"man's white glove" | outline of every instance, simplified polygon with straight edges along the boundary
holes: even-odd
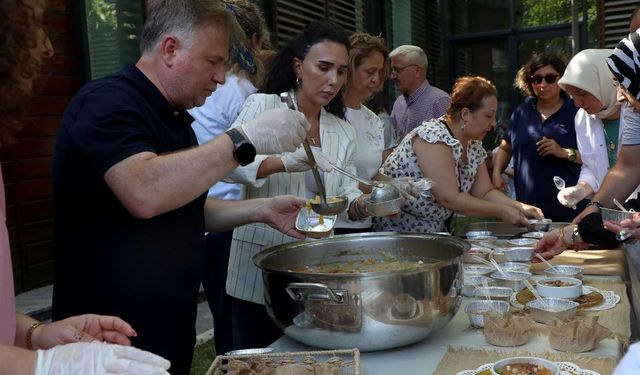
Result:
[[[403,177],[395,178],[389,181],[392,185],[399,189],[401,193],[405,198],[414,199],[420,197],[421,194],[431,189],[433,185],[433,180],[423,178],[419,179],[415,179],[407,176],[408,177]]]
[[[279,108],[269,110],[262,113],[250,121],[241,125],[242,130],[249,140],[255,147],[258,154],[274,154],[293,151],[302,143],[306,136],[306,131],[311,127],[303,113],[287,109]]]
[[[308,161],[306,153],[303,147],[299,147],[295,152],[286,153],[282,154],[281,159],[286,172],[303,172],[309,170],[311,167]],[[312,150],[318,169],[324,172],[330,172],[333,168],[334,159],[328,155],[324,154],[320,150],[312,149]]]
[[[155,354],[132,347],[93,341],[89,342],[75,343],[57,346],[47,350],[38,350],[35,375],[52,375],[56,374],[75,375],[99,375],[106,374],[147,375],[170,375],[166,370],[171,366],[169,361]]]
[[[557,198],[560,203],[566,207],[573,208],[575,209],[578,202],[579,202],[586,197],[587,193],[586,189],[580,184],[573,186],[564,188],[559,191],[557,195]]]

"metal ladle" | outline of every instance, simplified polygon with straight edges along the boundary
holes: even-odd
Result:
[[[400,190],[398,189],[390,183],[383,182],[377,181],[372,181],[364,179],[345,170],[331,163],[334,169],[338,172],[365,185],[372,187],[372,191],[369,198],[372,203],[377,203],[390,201],[399,197],[401,194]]]
[[[335,215],[343,212],[346,208],[348,203],[345,196],[332,197],[331,201],[327,201],[326,193],[322,179],[318,170],[316,161],[307,139],[305,138],[302,143],[307,157],[308,163],[310,164],[312,173],[320,196],[321,201],[319,202],[311,201],[311,209],[320,215]],[[287,91],[280,94],[280,98],[283,103],[286,103],[288,108],[297,112],[297,109],[293,99]]]

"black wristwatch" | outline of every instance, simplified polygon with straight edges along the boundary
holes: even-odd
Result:
[[[603,207],[602,203],[598,201],[594,200],[593,200],[587,204],[586,207],[593,206],[597,207],[598,209],[602,209]]]
[[[237,128],[232,128],[225,132],[231,139],[234,144],[234,149],[233,154],[234,158],[241,166],[245,166],[251,163],[255,160],[256,150],[252,143],[248,141],[245,137]]]

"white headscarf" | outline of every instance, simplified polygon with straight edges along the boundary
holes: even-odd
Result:
[[[558,84],[562,89],[566,91],[566,86],[570,85],[588,92],[593,95],[602,103],[603,108],[594,115],[601,119],[606,119],[612,116],[619,108],[620,103],[617,102],[615,82],[613,73],[609,70],[606,59],[612,54],[613,50],[609,49],[587,49],[580,52],[573,57],[568,64],[564,73]]]

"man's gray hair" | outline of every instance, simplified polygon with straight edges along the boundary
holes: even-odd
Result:
[[[428,60],[426,55],[423,49],[417,46],[413,45],[401,45],[389,53],[389,57],[392,58],[396,56],[404,56],[413,63],[423,66],[425,73],[427,72],[428,64]]]
[[[146,18],[141,35],[140,48],[142,54],[149,52],[161,41],[164,35],[173,34],[179,36],[182,42],[189,44],[191,40],[203,22],[213,22],[226,29],[232,34],[231,19],[229,12],[222,1],[214,0],[148,0],[147,5],[147,11]]]

